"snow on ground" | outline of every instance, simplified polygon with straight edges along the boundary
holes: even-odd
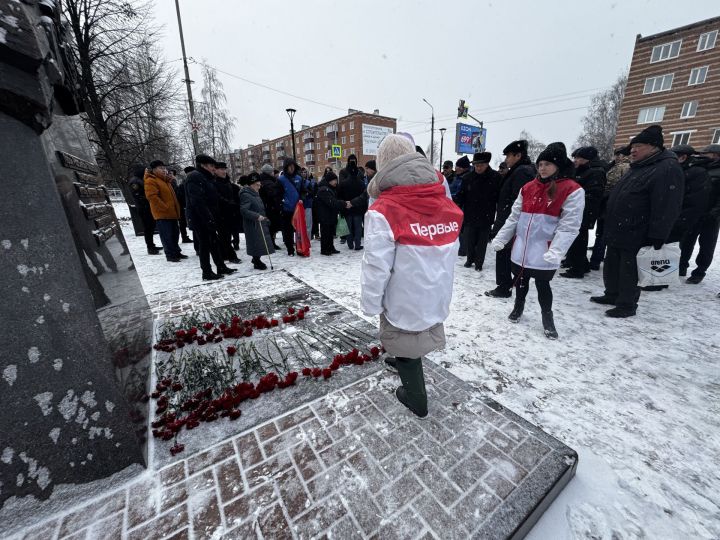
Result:
[[[458,257],[452,306],[446,326],[448,347],[429,356],[458,376],[490,394],[494,399],[574,448],[581,455],[577,475],[530,533],[531,540],[583,538],[608,539],[662,538],[667,539],[720,539],[720,300],[714,296],[720,289],[720,250],[716,251],[717,262],[699,286],[679,284],[670,290],[642,295],[637,317],[624,320],[606,319],[603,307],[589,302],[589,296],[602,293],[602,277],[597,271],[581,281],[557,278],[552,281],[558,341],[549,341],[543,335],[537,299],[532,286],[525,314],[518,325],[507,320],[513,301],[488,298],[481,293],[494,287],[494,257],[490,249],[483,273],[461,267],[463,260]],[[311,258],[288,257],[281,252],[272,257],[275,267],[287,270],[359,315],[359,279],[362,252],[350,252],[336,241],[342,254],[327,258],[319,255],[319,243],[314,241]],[[147,294],[201,284],[199,267],[191,245],[184,244],[189,259],[181,263],[166,263],[163,256],[146,256],[143,241],[123,227]],[[241,271],[229,278],[254,273],[241,243]],[[118,215],[127,215],[126,207],[117,205]]]

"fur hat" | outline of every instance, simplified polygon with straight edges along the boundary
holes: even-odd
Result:
[[[486,163],[484,164],[490,163],[492,156],[491,152],[478,152],[473,154],[472,164],[479,164]]]
[[[376,162],[375,160],[370,160],[365,164],[365,168],[368,169],[370,169],[374,171],[377,171],[377,167]]]
[[[519,153],[523,155],[527,155],[528,151],[528,140],[517,140],[512,142],[503,149],[503,156],[512,153]]]
[[[576,157],[582,158],[591,161],[597,159],[598,155],[598,151],[595,147],[591,146],[581,147],[573,151],[571,157],[575,158]]]
[[[149,167],[151,170],[157,167],[164,167],[165,165],[163,161],[161,160],[154,160],[150,162]]]
[[[216,165],[216,161],[211,157],[205,154],[200,154],[195,157],[195,161],[197,166],[204,165]]]
[[[261,168],[261,173],[264,173],[269,175],[273,175],[273,169],[272,165],[265,163]]]
[[[388,134],[383,140],[378,148],[377,160],[378,170],[382,170],[385,165],[394,159],[402,155],[414,153],[415,151],[415,147],[408,138],[400,134]]]
[[[463,156],[457,160],[455,164],[456,167],[461,167],[466,169],[470,168],[470,162],[468,157],[467,156]]]
[[[536,164],[542,161],[553,163],[561,170],[565,168],[571,163],[568,157],[565,145],[561,142],[552,142],[541,152],[536,160]]]
[[[651,145],[659,148],[663,148],[664,140],[662,132],[662,127],[659,125],[651,125],[643,130],[637,135],[631,139],[630,144],[642,143]]]

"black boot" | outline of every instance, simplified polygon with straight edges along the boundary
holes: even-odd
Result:
[[[229,275],[234,273],[238,270],[236,269],[232,269],[228,267],[224,267],[218,269],[217,273],[221,275]]]
[[[395,357],[387,356],[384,361],[387,369],[395,373],[398,373],[397,362],[396,358]]]
[[[217,280],[222,279],[222,276],[217,274],[213,272],[203,272],[202,277],[203,280]]]
[[[402,382],[402,386],[397,388],[395,393],[398,400],[412,412],[419,417],[424,417],[428,415],[427,404],[427,397],[423,373],[422,362],[422,358],[413,358],[415,359],[396,357],[398,373]]]
[[[472,267],[473,264],[472,261],[468,260],[464,263],[463,267],[468,268]]]
[[[604,295],[600,296],[596,296],[590,297],[590,301],[598,304],[605,305],[615,305],[616,301],[616,299],[607,295]]]
[[[263,263],[259,257],[253,257],[252,262],[253,262],[253,266],[255,269],[262,270],[266,270],[267,266]]]
[[[494,289],[489,291],[485,291],[485,295],[490,297],[499,298],[509,298],[513,295],[510,289],[506,289],[499,286]]]
[[[525,299],[523,297],[522,299],[516,296],[515,301],[514,307],[508,318],[512,322],[517,323],[522,315],[524,310],[525,303]]]
[[[543,311],[542,314],[542,320],[545,333],[546,337],[553,340],[558,338],[558,334],[555,327],[554,322],[553,311]]]

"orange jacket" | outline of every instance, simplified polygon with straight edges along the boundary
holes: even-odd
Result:
[[[149,171],[146,171],[144,177],[144,188],[146,197],[149,202],[152,215],[154,219],[180,219],[180,206],[172,186],[169,180],[161,177],[157,177]]]

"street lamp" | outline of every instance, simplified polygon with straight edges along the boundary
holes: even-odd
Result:
[[[439,166],[440,164],[440,168],[442,171],[443,160],[442,162],[443,156],[443,152],[444,134],[446,130],[446,128],[440,128],[439,130],[441,134],[441,140],[440,157],[440,161]]]
[[[430,106],[431,110],[431,135],[430,156],[430,162],[434,165],[434,107],[423,97],[423,101]]]
[[[286,111],[290,118],[292,143],[293,159],[297,163],[296,156],[296,151],[295,136],[293,119],[296,112],[296,110],[292,108],[288,108]]]

